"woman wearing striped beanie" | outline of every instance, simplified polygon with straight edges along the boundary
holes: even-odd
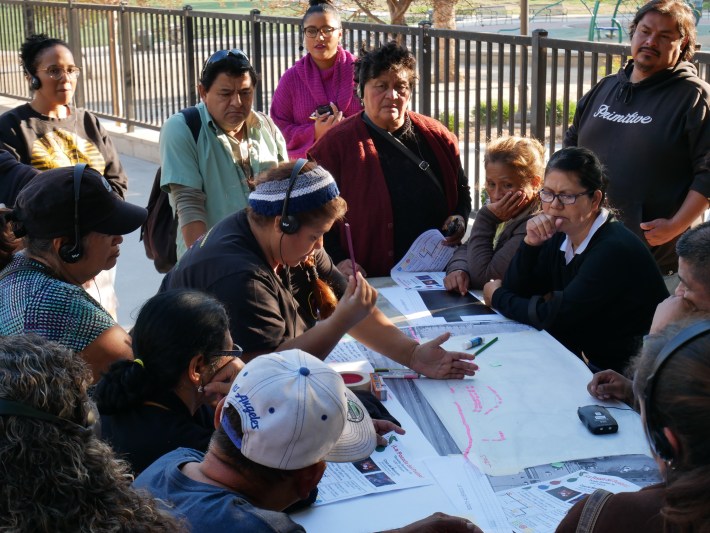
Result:
[[[229,313],[232,338],[243,348],[245,361],[263,353],[298,348],[324,359],[347,332],[370,348],[429,377],[451,379],[473,374],[477,367],[469,361],[471,354],[445,351],[440,345],[449,337],[448,333],[421,345],[401,332],[376,308],[377,292],[359,273],[346,279],[337,269],[323,247],[323,236],[337,220],[343,220],[347,207],[330,172],[315,164],[302,159],[280,165],[256,177],[255,189],[250,195],[248,208],[225,218],[193,245],[163,281],[162,289],[191,288],[206,291],[222,301]]]

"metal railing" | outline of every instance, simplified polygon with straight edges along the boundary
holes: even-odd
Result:
[[[255,9],[248,16],[196,11],[187,6],[179,10],[21,0],[0,0],[0,95],[29,99],[29,89],[16,52],[27,34],[43,32],[66,40],[84,74],[79,79],[75,102],[101,117],[125,123],[129,129],[139,126],[157,130],[170,115],[197,101],[197,82],[203,62],[216,50],[238,47],[247,53],[260,76],[254,106],[266,111],[281,74],[301,56],[300,18],[265,16]],[[627,59],[630,47],[624,45],[551,39],[543,29],[534,31],[532,37],[434,29],[423,23],[416,27],[378,25],[343,21],[344,46],[356,54],[363,47],[373,47],[395,38],[406,44],[417,58],[419,79],[412,97],[412,109],[443,121],[462,141],[462,161],[475,192],[475,208],[479,208],[479,193],[482,175],[481,156],[487,140],[508,133],[534,136],[544,141],[550,153],[554,151],[572,119],[577,100],[602,77],[616,71]],[[710,53],[697,53],[696,58],[701,76],[708,80]]]

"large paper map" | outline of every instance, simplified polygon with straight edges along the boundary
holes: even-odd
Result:
[[[648,453],[648,448],[638,414],[630,410],[611,410],[619,425],[619,433],[611,435],[594,436],[578,421],[577,407],[598,402],[587,393],[586,386],[592,376],[585,365],[544,332],[527,331],[518,333],[503,333],[486,336],[486,340],[498,336],[498,341],[475,359],[481,370],[473,378],[440,381],[425,379],[417,380],[417,386],[424,395],[464,455],[488,474],[499,475],[517,472],[526,467],[544,463],[608,455]],[[462,337],[453,337],[444,346],[451,350],[461,350]]]

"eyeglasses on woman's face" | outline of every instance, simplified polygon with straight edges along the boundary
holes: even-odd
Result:
[[[328,26],[327,25],[322,27],[310,26],[304,28],[304,32],[307,37],[312,38],[316,38],[320,33],[325,39],[329,38],[333,35],[334,31],[338,30],[339,28]]]
[[[41,72],[46,72],[49,77],[56,81],[60,80],[66,76],[70,80],[76,80],[80,76],[81,70],[78,66],[71,66],[65,69],[61,67],[56,66],[52,66],[45,69],[40,69]]]
[[[556,194],[550,191],[544,189],[540,189],[539,194],[540,200],[545,203],[551,203],[557,198],[561,204],[566,205],[571,205],[576,203],[577,199],[582,196],[587,195],[591,193],[591,191],[585,191],[575,194],[568,194],[564,193]]]

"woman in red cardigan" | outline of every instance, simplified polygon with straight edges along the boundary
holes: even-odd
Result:
[[[432,228],[450,228],[451,232],[445,241],[449,245],[460,244],[472,205],[467,179],[460,162],[457,138],[439,122],[409,110],[412,88],[416,79],[415,58],[407,49],[392,41],[371,52],[363,53],[355,65],[355,76],[365,111],[344,120],[329,130],[308,152],[313,159],[332,173],[348,206],[347,221],[351,225],[354,253],[362,273],[372,276],[386,276],[421,233]],[[351,274],[352,268],[346,254],[347,246],[342,224],[338,224],[326,238],[326,248],[344,274]]]

